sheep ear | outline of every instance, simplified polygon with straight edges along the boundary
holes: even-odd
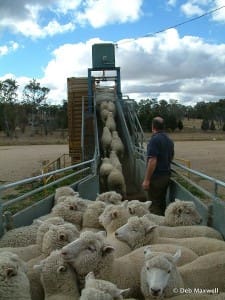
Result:
[[[39,272],[43,271],[42,270],[42,264],[41,263],[37,265],[35,265],[34,264],[33,269]]]
[[[67,270],[66,266],[61,265],[61,267],[60,265],[57,269],[57,273],[61,273],[66,271]]]
[[[85,280],[94,279],[95,279],[95,276],[93,272],[89,272],[85,277]]]
[[[118,212],[117,211],[113,211],[111,214],[112,219],[114,219],[118,217]]]
[[[130,201],[126,200],[125,200],[122,202],[122,206],[126,208],[128,207],[128,202]]]
[[[145,231],[146,234],[148,234],[154,231],[154,229],[158,227],[158,225],[151,225],[147,227]]]
[[[147,209],[149,209],[152,204],[152,201],[146,201],[145,204]]]
[[[108,244],[109,245],[104,245],[102,249],[102,256],[106,256],[106,255],[111,253],[111,252],[115,250],[116,249],[112,246]]]
[[[131,215],[135,214],[135,211],[132,207],[128,207],[129,212]]]
[[[173,256],[173,260],[175,264],[179,259],[181,256],[181,250],[179,247],[176,252]]]
[[[130,292],[130,288],[126,288],[128,289],[121,289],[117,292],[119,292],[118,297],[125,294],[125,295]]]
[[[37,219],[33,221],[33,224],[36,225],[40,225],[44,223],[44,221]]]
[[[149,255],[151,252],[152,254],[151,246],[146,246],[148,247],[145,247],[144,251],[144,255],[145,257]]]

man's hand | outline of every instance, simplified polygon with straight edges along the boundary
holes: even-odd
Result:
[[[148,190],[149,189],[150,181],[151,180],[144,180],[142,184],[142,188],[145,190]]]

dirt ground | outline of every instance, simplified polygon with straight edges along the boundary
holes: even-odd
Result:
[[[69,150],[68,145],[26,145],[22,146],[0,146],[0,182],[5,183],[19,180],[39,174],[44,161],[49,160],[50,162],[56,159],[63,154],[68,154]],[[216,141],[213,140],[209,141],[175,141],[175,157],[190,161],[191,168],[221,180],[225,181],[225,174],[224,170],[225,162],[225,141]]]
[[[41,173],[42,163],[45,161],[53,161],[62,155],[68,153],[69,151],[68,145],[25,145],[23,146],[0,146],[0,183],[12,182],[23,179],[28,177],[35,176]]]

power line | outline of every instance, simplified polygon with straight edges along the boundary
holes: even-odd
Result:
[[[179,27],[185,24],[195,21],[208,15],[213,14],[213,13],[222,9],[225,8],[225,5],[222,6],[213,10],[207,12],[201,15],[187,20],[177,24],[173,25],[157,31],[153,33],[148,33],[142,36],[140,36],[136,38],[134,38],[135,40],[139,38],[149,37],[151,36],[155,36],[155,35],[166,31],[170,29]],[[115,43],[116,46],[120,45],[118,44],[128,43],[132,41],[125,41],[120,43]]]

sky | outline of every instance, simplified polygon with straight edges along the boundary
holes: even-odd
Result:
[[[115,48],[116,66],[121,68],[121,81],[122,93],[137,101],[141,99],[154,98],[167,100],[174,99],[185,105],[194,105],[200,101],[217,101],[225,98],[225,43],[224,39],[225,23],[225,0],[56,0],[0,0],[0,81],[10,78],[16,80],[19,85],[19,95],[23,88],[31,79],[36,79],[41,85],[49,88],[48,104],[62,104],[62,100],[67,98],[67,77],[88,77],[88,68],[92,67],[92,45],[96,43],[113,43],[117,45]],[[199,17],[212,10],[216,11],[203,17]],[[175,25],[185,23],[179,27]],[[194,17],[195,21],[189,22]]]

